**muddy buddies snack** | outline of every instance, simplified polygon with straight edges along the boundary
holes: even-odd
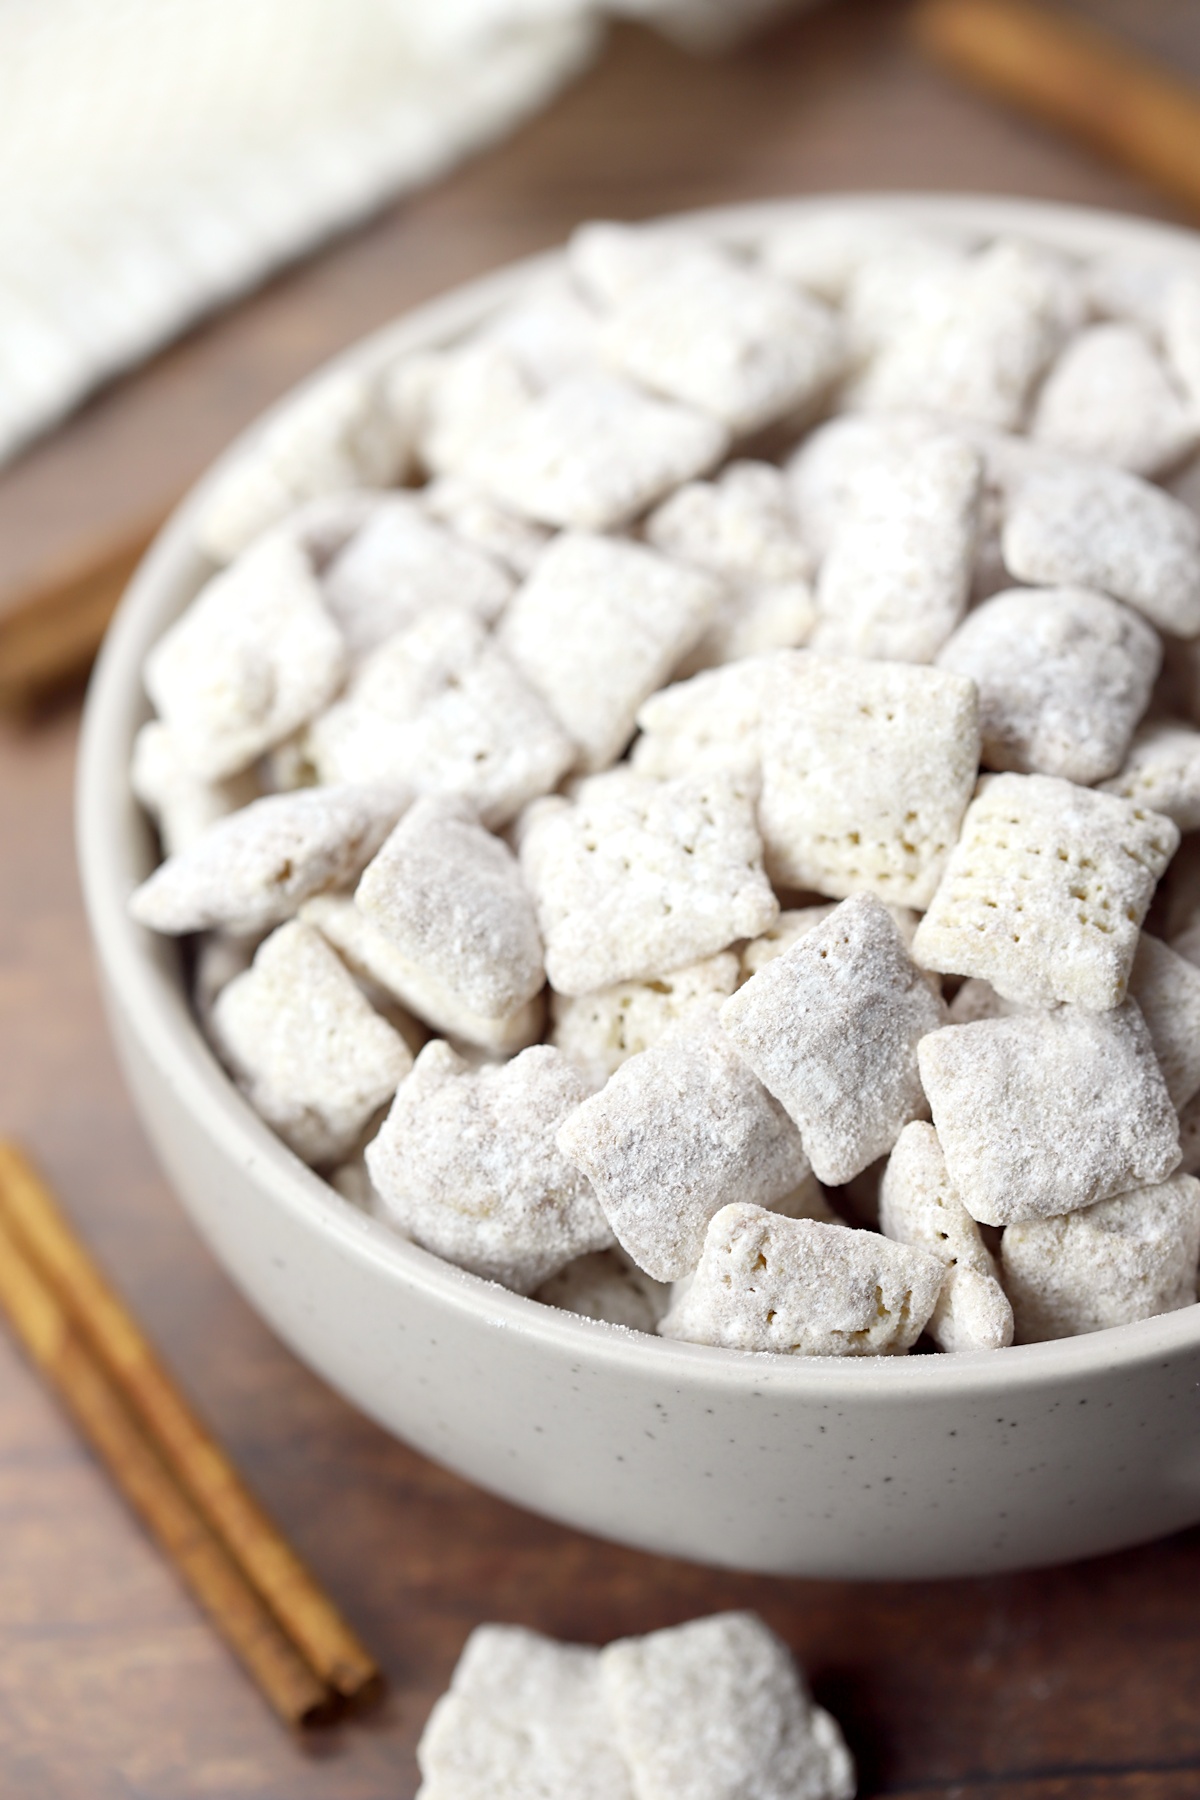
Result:
[[[181,940],[199,1023],[250,1105],[382,1233],[587,1322],[726,1352],[830,1356],[1004,1350],[1037,1338],[1105,1328],[1192,1302],[1200,1243],[1200,633],[1200,275],[932,225],[914,230],[892,212],[833,206],[733,239],[722,225],[581,227],[564,257],[450,340],[318,380],[229,463],[199,519],[200,547],[220,565],[150,652],[130,781],[157,828],[165,859],[130,896],[135,919]],[[510,1637],[479,1650],[429,1738],[429,1799],[558,1791],[635,1799],[839,1794],[839,1777],[760,1640],[723,1629],[661,1646],[680,1671],[615,1646],[611,1696],[594,1655]],[[775,1697],[761,1719],[782,1755],[738,1737],[719,1681],[698,1712],[697,1657],[725,1669],[733,1643]],[[508,1719],[489,1684],[495,1672],[530,1695]]]

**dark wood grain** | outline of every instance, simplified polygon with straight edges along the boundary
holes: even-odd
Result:
[[[930,1800],[1193,1800],[1200,1791],[1200,1532],[1078,1568],[978,1582],[861,1587],[745,1578],[627,1552],[550,1526],[466,1487],[358,1418],[276,1344],[215,1266],[171,1198],[132,1116],[104,1032],[74,874],[69,803],[77,719],[64,710],[31,729],[0,728],[0,1127],[27,1139],[85,1235],[253,1485],[384,1663],[393,1686],[384,1711],[303,1751],[284,1736],[160,1563],[18,1354],[0,1336],[0,1796],[16,1800],[410,1800],[417,1786],[412,1746],[472,1624],[504,1618],[596,1643],[726,1606],[756,1606],[791,1642],[851,1736],[867,1793]],[[915,59],[888,0],[850,0],[783,28],[728,62],[696,62],[632,29],[617,32],[604,64],[508,145],[277,282],[110,391],[0,480],[0,582],[62,554],[73,534],[168,499],[259,405],[344,342],[437,288],[560,238],[576,219],[823,188],[930,186],[1018,191],[1170,214],[1140,184],[957,88]]]

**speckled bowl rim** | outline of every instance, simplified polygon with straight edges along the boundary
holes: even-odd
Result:
[[[449,343],[562,262],[558,250],[520,261],[413,310],[333,359],[242,432],[174,511],[136,573],[111,626],[90,685],[83,721],[77,775],[77,845],[85,904],[104,980],[166,1081],[224,1152],[253,1175],[274,1203],[340,1252],[374,1268],[398,1293],[420,1289],[452,1315],[464,1314],[501,1332],[518,1332],[556,1356],[645,1375],[648,1366],[667,1383],[710,1386],[714,1391],[769,1391],[819,1399],[868,1395],[928,1401],[1008,1393],[1057,1383],[1065,1377],[1132,1370],[1200,1345],[1200,1305],[1088,1335],[994,1352],[890,1358],[802,1358],[674,1343],[554,1309],[466,1273],[406,1241],[351,1206],[295,1157],[260,1120],[221,1069],[191,1015],[180,980],[178,950],[131,921],[126,898],[153,863],[152,837],[129,790],[128,771],[133,734],[150,712],[139,681],[144,654],[189,597],[204,567],[193,546],[192,525],[217,477],[278,411],[333,367],[369,366],[395,353]],[[732,242],[753,240],[765,228],[831,209],[858,209],[912,223],[965,228],[987,234],[1015,231],[1085,255],[1120,249],[1145,260],[1200,263],[1200,236],[1188,230],[1098,209],[1008,197],[857,192],[699,210],[660,222],[684,230],[697,223]]]

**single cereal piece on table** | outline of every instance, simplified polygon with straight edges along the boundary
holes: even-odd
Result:
[[[763,871],[752,791],[732,777],[715,772],[657,782],[622,768],[579,782],[572,800],[550,796],[529,809],[521,823],[519,854],[523,875],[534,897],[550,984],[560,993],[580,996],[622,981],[653,979],[712,955],[741,938],[758,936],[778,916],[778,904]]]
[[[1071,1212],[1131,1188],[1164,1180],[1179,1163],[1178,1121],[1148,1031],[1135,1002],[1098,1014],[1074,1007],[947,1027],[925,1037],[917,1048],[920,1072],[950,1179],[971,1217],[993,1226]]]
[[[153,719],[140,727],[134,742],[130,779],[134,794],[154,819],[165,855],[172,855],[189,847],[215,823],[261,795],[255,772],[246,770],[222,780],[210,780],[199,775],[168,726]]]
[[[1183,398],[1144,333],[1132,323],[1112,322],[1090,326],[1070,341],[1047,377],[1038,396],[1030,429],[1031,438],[1066,453],[1117,466],[1151,478],[1181,463],[1200,441],[1200,421]]]
[[[220,820],[184,850],[168,858],[135,891],[129,902],[133,917],[153,930],[176,935],[217,927],[240,935],[265,930],[292,916],[308,896],[352,884],[382,844],[407,804],[407,795],[385,786],[334,786],[263,797]]]
[[[1004,1231],[1001,1254],[1005,1286],[1014,1307],[1017,1342],[1029,1343],[1093,1332],[1193,1305],[1197,1295],[1197,1262],[1200,1255],[1200,1184],[1189,1174],[1176,1174],[1171,1180],[1130,1191],[1068,1215],[1012,1224]]]
[[[655,1280],[673,1281],[689,1273],[699,1260],[709,1219],[737,1192],[764,1206],[793,1193],[810,1170],[799,1132],[748,1067],[720,1027],[714,1009],[697,1013],[670,1037],[624,1062],[600,1093],[584,1101],[562,1125],[557,1140],[560,1150],[590,1178],[619,1244]]]
[[[250,968],[226,985],[211,1008],[211,1028],[220,1054],[255,1109],[302,1159],[317,1166],[347,1158],[373,1115],[389,1101],[412,1066],[412,1057],[399,1034],[370,1007],[354,980],[321,936],[303,921],[294,920],[276,930],[261,945]]]
[[[460,609],[447,607],[426,614],[367,656],[342,697],[312,725],[307,748],[321,781],[394,781],[422,793],[457,793],[475,802],[486,825],[501,828],[529,800],[552,789],[575,760],[576,748],[478,618]]]
[[[347,665],[343,637],[324,607],[318,582],[301,547],[282,531],[260,540],[205,585],[180,618],[161,637],[146,658],[144,678],[149,695],[195,776],[216,781],[236,774],[320,712],[340,687]]]
[[[1005,998],[1039,1008],[1066,1002],[1101,1011],[1118,1005],[1124,996],[1142,922],[1158,881],[1179,843],[1179,832],[1169,819],[1114,797],[1048,776],[1005,774],[985,778],[963,821],[961,835],[914,939],[913,954],[924,967],[944,973],[983,977]]]
[[[1116,772],[1127,754],[1134,728],[1146,709],[1161,661],[1161,643],[1154,629],[1129,608],[1103,594],[1076,588],[1012,590],[995,595],[971,612],[938,654],[937,666],[973,679],[978,689],[983,762],[993,769],[1057,776],[1086,786]]]
[[[613,1743],[613,1727],[600,1682],[600,1652],[590,1647],[560,1644],[524,1628],[510,1625],[479,1625],[472,1631],[452,1676],[449,1691],[436,1702],[417,1745],[422,1800],[548,1800],[636,1800],[623,1755]]]
[[[1138,609],[1159,629],[1187,638],[1200,634],[1200,519],[1177,499],[1129,472],[1093,463],[1032,476],[1013,496],[1002,536],[1004,562],[1015,579],[1033,584],[1098,589]]]
[[[639,705],[665,681],[711,620],[721,595],[718,582],[706,573],[672,562],[650,549],[619,539],[569,532],[557,537],[543,553],[532,575],[513,598],[499,628],[499,644],[580,750],[580,765],[589,772],[604,769],[619,756],[633,734]]]
[[[1148,720],[1136,730],[1122,769],[1103,785],[1103,790],[1171,818],[1182,833],[1200,830],[1200,732],[1190,725],[1174,720]]]
[[[576,1062],[599,1089],[627,1058],[653,1046],[693,1011],[714,997],[723,998],[735,991],[740,975],[738,955],[729,950],[647,981],[631,981],[575,997],[552,993],[550,1041]]]
[[[608,531],[627,523],[674,488],[716,466],[728,448],[728,431],[716,418],[673,402],[658,400],[611,374],[584,372],[558,381],[505,423],[477,438],[459,471],[501,503],[543,524],[585,531]]]
[[[589,1182],[555,1146],[555,1131],[588,1095],[584,1077],[567,1058],[550,1046],[534,1045],[508,1062],[472,1070],[444,1041],[433,1041],[422,1050],[380,1130],[366,1149],[366,1165],[387,1217],[417,1244],[469,1271],[521,1293],[531,1293],[578,1256],[609,1247],[614,1237]]]
[[[864,893],[845,901],[781,955],[768,962],[721,1007],[721,1021],[739,1052],[797,1125],[817,1178],[830,1185],[842,1185],[892,1148],[905,1124],[927,1111],[917,1063],[917,1041],[944,1024],[946,1010],[911,959],[893,919],[877,897]]]
[[[360,658],[427,611],[456,605],[490,623],[498,615],[513,591],[513,579],[493,558],[429,518],[415,494],[383,496],[369,518],[332,560],[322,579],[323,597],[353,656]]]
[[[549,530],[503,508],[471,483],[457,476],[444,476],[436,479],[417,494],[420,503],[432,518],[448,526],[458,539],[474,546],[520,579],[529,575],[549,540]]]
[[[696,774],[707,769],[758,778],[761,762],[761,726],[772,688],[790,660],[785,650],[770,654],[758,655],[695,675],[652,694],[638,710],[637,721],[641,734],[634,744],[630,760],[637,773],[657,778]]]
[[[731,1612],[609,1644],[600,1654],[601,1679],[618,1746],[628,1762],[637,1800],[800,1800],[851,1800],[855,1790],[855,1767],[835,1719],[814,1704],[787,1646],[752,1612]]]
[[[970,590],[974,565],[982,472],[981,458],[970,445],[950,435],[933,436],[900,452],[875,458],[863,469],[836,527],[817,584],[818,623],[811,641],[815,649],[848,655],[916,663],[930,663],[962,617]]]
[[[922,1249],[899,1244],[874,1232],[786,1217],[751,1204],[727,1204],[711,1219],[697,1271],[658,1327],[660,1336],[721,1347],[791,1355],[848,1356],[902,1354],[910,1350],[931,1316],[946,1277],[945,1264]]]
[[[619,1247],[578,1258],[537,1290],[533,1297],[543,1303],[587,1317],[652,1335],[670,1300],[670,1287],[647,1276]]]
[[[1175,1109],[1179,1112],[1200,1088],[1200,970],[1156,937],[1142,931],[1129,982],[1129,992],[1143,1016],[1166,1085]]]
[[[797,651],[779,653],[761,726],[762,784],[758,815],[769,873],[777,885],[813,890],[839,898],[867,889],[884,900],[920,909],[930,902],[955,842],[975,781],[980,748],[975,683],[944,671],[900,663],[870,662]]]
[[[934,1126],[918,1121],[905,1126],[889,1158],[880,1192],[880,1229],[888,1238],[925,1249],[944,1263],[949,1271],[926,1329],[942,1350],[953,1353],[1004,1348],[1013,1341],[1013,1314],[979,1230],[951,1183]]]

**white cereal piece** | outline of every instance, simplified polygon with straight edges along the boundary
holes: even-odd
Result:
[[[682,656],[695,644],[716,610],[721,589],[712,576],[672,561],[638,544],[601,536],[566,531],[547,546],[534,571],[509,604],[498,633],[500,645],[581,751],[581,766],[589,772],[605,768],[620,754],[633,734],[638,706],[665,681]]]
[[[762,777],[759,817],[769,871],[774,882],[839,898],[864,889],[894,903],[920,908],[931,900],[956,838],[975,781],[979,750],[975,683],[941,670],[899,663],[862,661],[797,651],[782,654],[761,729]]]
[[[545,1304],[608,1323],[653,1335],[669,1304],[670,1286],[653,1280],[617,1247],[577,1259],[537,1290],[534,1298]]]
[[[1030,478],[1013,498],[1002,536],[1003,557],[1009,572],[1019,581],[1048,586],[1069,585],[1101,590],[1135,607],[1160,629],[1188,638],[1200,634],[1200,519],[1177,499],[1127,471],[1096,465],[1079,465]]]
[[[392,781],[422,793],[457,793],[474,801],[489,828],[506,824],[527,801],[552,789],[574,761],[576,750],[542,702],[474,615],[448,606],[423,615],[414,625],[394,635],[363,661],[342,698],[309,728],[308,750],[322,781]]]
[[[317,574],[322,574],[334,557],[369,520],[383,501],[393,497],[389,491],[366,488],[354,488],[322,495],[305,502],[285,517],[278,530],[298,544]]]
[[[422,1050],[379,1132],[366,1149],[367,1168],[388,1217],[417,1244],[471,1272],[522,1293],[531,1293],[578,1256],[609,1247],[613,1235],[587,1179],[555,1147],[556,1130],[587,1096],[587,1082],[571,1062],[550,1046],[535,1045],[508,1062],[471,1069],[445,1042],[435,1041]]]
[[[991,1225],[1068,1213],[1136,1186],[1164,1180],[1180,1161],[1177,1120],[1143,1019],[1132,1001],[1103,1014],[1073,1007],[949,1027],[926,1036],[917,1049],[920,1071],[950,1179],[972,1219]]]
[[[673,1281],[687,1274],[699,1261],[709,1220],[737,1193],[763,1206],[793,1193],[810,1170],[798,1130],[743,1061],[709,1009],[688,1020],[686,1028],[624,1062],[600,1093],[583,1102],[558,1130],[558,1148],[590,1179],[619,1244],[655,1280]]]
[[[836,902],[782,911],[775,923],[762,934],[744,944],[740,952],[741,980],[747,981],[767,964],[782,955],[804,936],[831,916],[836,909]]]
[[[789,459],[785,470],[792,506],[804,542],[819,562],[827,554],[845,516],[854,501],[860,482],[878,461],[890,464],[934,436],[944,435],[936,422],[923,413],[864,415],[851,413],[828,420],[807,435]]]
[[[946,1010],[911,960],[893,919],[875,895],[861,894],[846,901],[758,972],[721,1007],[721,1021],[738,1051],[796,1123],[818,1180],[835,1186],[848,1181],[893,1147],[904,1125],[927,1112],[917,1064],[917,1041],[943,1024]]]
[[[217,927],[240,935],[265,930],[290,917],[308,896],[353,884],[403,812],[407,797],[389,788],[344,786],[312,789],[262,798],[220,820],[190,846],[161,864],[131,895],[130,912],[139,923],[173,936]]]
[[[838,1725],[829,1714],[814,1705],[787,1646],[752,1612],[730,1612],[608,1645],[600,1654],[602,1684],[619,1747],[627,1759],[638,1800],[798,1800],[851,1800],[855,1787],[854,1766]]]
[[[471,483],[458,476],[441,476],[419,491],[419,501],[432,518],[448,526],[460,540],[472,545],[506,568],[519,579],[530,574],[551,536],[548,530],[503,508]]]
[[[806,579],[812,572],[813,558],[800,534],[792,509],[787,478],[774,465],[750,460],[731,462],[714,481],[688,483],[657,508],[645,524],[648,543],[667,555],[729,578],[771,583]]]
[[[1182,1173],[1169,1181],[1127,1192],[1070,1215],[1014,1224],[1005,1229],[1001,1250],[1004,1281],[1015,1313],[1017,1342],[1029,1343],[1088,1333],[1177,1310],[1195,1304],[1198,1255],[1200,1251],[1200,1182]]]
[[[985,978],[1004,998],[1039,1008],[1066,1001],[1098,1012],[1118,1005],[1124,996],[1142,922],[1159,879],[1179,844],[1179,832],[1169,819],[1124,800],[1048,776],[1005,774],[985,778],[963,821],[961,835],[914,940],[914,956],[926,969]]]
[[[1083,301],[1077,278],[1055,254],[1026,242],[1000,240],[965,261],[949,261],[941,272],[931,268],[890,339],[883,343],[856,392],[858,403],[872,410],[926,409],[1012,430],[1022,423],[1032,386],[1081,318]]]
[[[862,471],[836,528],[816,586],[819,621],[811,640],[814,648],[847,655],[921,663],[932,661],[963,615],[970,592],[975,555],[982,472],[981,458],[969,444],[946,434],[912,445],[905,453],[881,456]]]
[[[963,234],[926,228],[919,230],[890,216],[865,209],[842,208],[799,218],[768,229],[760,248],[761,263],[769,272],[835,305],[845,300],[859,271],[892,253],[923,253],[935,258],[961,256],[969,241]]]
[[[536,996],[508,1014],[490,1018],[474,1010],[427,968],[406,956],[355,903],[349,895],[320,895],[304,903],[299,916],[319,930],[342,958],[378,1010],[387,1015],[398,1004],[442,1036],[463,1054],[476,1049],[492,1056],[509,1056],[541,1040],[546,1013],[542,997]]]
[[[974,680],[978,689],[983,763],[992,769],[1044,774],[1087,785],[1117,772],[1127,754],[1135,726],[1147,707],[1163,653],[1157,633],[1137,614],[1106,595],[1078,588],[1010,589],[988,599],[972,611],[936,657],[938,666]]]
[[[1143,332],[1136,325],[1118,322],[1093,325],[1071,340],[1048,375],[1038,397],[1029,431],[1033,439],[1067,453],[1112,464],[1145,476],[1155,476],[1179,464],[1200,442],[1200,420],[1184,401]]]
[[[605,311],[627,299],[643,282],[662,273],[682,255],[708,247],[708,240],[699,233],[607,221],[589,221],[575,228],[568,242],[566,254],[570,276],[589,302]]]
[[[940,300],[948,277],[967,265],[967,245],[927,232],[886,233],[852,273],[844,296],[843,309],[849,341],[856,359],[865,359],[920,322],[927,308]],[[857,382],[852,382],[849,403],[855,405]]]
[[[411,428],[403,413],[390,402],[387,372],[383,377],[354,370],[336,370],[310,385],[269,422],[258,436],[217,479],[205,498],[196,529],[199,546],[218,561],[230,561],[257,537],[307,501],[359,487],[384,487],[402,478],[411,457]]]
[[[1004,1348],[1013,1341],[1013,1310],[996,1276],[995,1264],[976,1224],[964,1207],[948,1175],[936,1131],[930,1124],[918,1121],[906,1126],[891,1153],[880,1190],[880,1230],[889,1238],[925,1249],[947,1266],[948,1274],[926,1329],[942,1350],[953,1353]]]
[[[1182,833],[1200,829],[1200,733],[1192,725],[1169,719],[1146,720],[1135,733],[1121,771],[1102,784],[1103,790],[1171,818]]]
[[[1182,1108],[1179,1116],[1181,1159],[1177,1174],[1195,1175],[1200,1168],[1200,1092]]]
[[[190,759],[185,755],[170,728],[156,719],[141,726],[134,741],[130,775],[132,791],[154,820],[164,852],[169,856],[188,847],[214,823],[260,796],[260,788],[254,773],[248,770],[222,780],[209,780],[196,774]]]
[[[572,801],[550,797],[531,809],[523,821],[520,849],[521,869],[534,897],[550,983],[560,993],[577,996],[629,980],[651,980],[715,954],[740,938],[758,936],[778,915],[778,904],[763,871],[751,789],[718,772],[657,782],[621,768],[579,783]]]
[[[1130,256],[1124,247],[1088,259],[1080,265],[1080,277],[1090,312],[1101,318],[1120,320],[1139,325],[1153,341],[1162,333],[1170,291],[1181,275],[1179,264]]]
[[[348,972],[320,935],[305,923],[295,919],[274,932],[261,945],[250,968],[227,984],[213,1005],[210,1022],[218,1050],[255,1109],[303,1160],[318,1166],[347,1158],[373,1115],[388,1102],[413,1065],[411,1055],[399,1034],[375,1013]]]
[[[734,991],[739,979],[739,959],[732,951],[725,951],[647,982],[627,982],[573,998],[555,993],[551,997],[552,1026],[549,1040],[583,1069],[591,1082],[599,1089],[624,1061],[655,1044],[712,997],[725,998]]]
[[[828,1224],[842,1224],[843,1222],[834,1210],[825,1191],[812,1172],[790,1193],[771,1203],[765,1209],[783,1217],[794,1219],[809,1219]]]
[[[965,980],[948,1004],[948,1022],[955,1025],[973,1023],[983,1019],[1011,1017],[1027,1009],[1001,997],[987,981],[973,977]]]
[[[428,797],[416,800],[366,868],[356,890],[355,903],[407,959],[425,971],[470,1010],[491,1019],[503,1018],[530,1001],[544,984],[545,974],[533,903],[523,883],[516,857],[506,844],[483,828],[473,807],[458,797]]]
[[[501,504],[544,524],[584,531],[608,531],[626,524],[668,492],[719,463],[728,446],[728,430],[715,418],[679,404],[655,399],[612,374],[584,372],[556,383],[505,423],[474,440],[460,470]]]
[[[727,585],[709,627],[686,657],[681,660],[675,672],[677,679],[776,650],[799,647],[810,640],[818,617],[812,586],[807,581],[795,580],[784,583]]]
[[[1168,284],[1162,304],[1161,328],[1164,349],[1171,369],[1193,408],[1200,404],[1200,277],[1190,272],[1177,274]]]
[[[805,295],[764,273],[742,266],[715,249],[691,251],[638,283],[605,319],[599,330],[599,353],[621,373],[651,389],[716,417],[737,434],[750,433],[806,405],[831,383],[843,364],[841,338],[835,315],[814,296]]]
[[[343,638],[323,605],[320,589],[304,551],[284,532],[268,534],[205,585],[179,620],[160,638],[146,659],[144,675],[146,690],[196,776],[215,781],[236,774],[317,714],[335,695],[347,669]]]
[[[1142,931],[1129,982],[1129,992],[1143,1016],[1166,1087],[1178,1113],[1200,1088],[1200,970],[1155,936]]]
[[[558,1644],[530,1630],[510,1625],[480,1625],[472,1631],[452,1677],[450,1690],[435,1703],[416,1750],[423,1783],[420,1800],[635,1800],[624,1758],[612,1742],[613,1732],[600,1681],[600,1652],[590,1647]]]
[[[486,323],[477,340],[498,345],[514,358],[524,375],[539,389],[561,378],[595,364],[597,356],[598,313],[581,298],[567,277],[549,278]]]
[[[793,1220],[750,1204],[736,1203],[725,1206],[710,1223],[697,1273],[658,1327],[660,1336],[728,1348],[792,1355],[848,1356],[903,1354],[915,1343],[936,1305],[946,1275],[945,1264],[922,1249],[899,1244],[879,1234],[805,1219]]]
[[[653,693],[639,708],[636,721],[642,731],[631,752],[631,764],[640,774],[661,779],[709,770],[724,771],[758,780],[761,758],[761,725],[778,670],[786,668],[789,659],[785,654],[755,656],[698,674]]]
[[[513,354],[497,344],[476,340],[451,349],[426,352],[405,360],[397,369],[392,384],[399,408],[414,421],[415,444],[423,468],[432,475],[462,472],[479,437],[501,429],[523,410],[535,391]]]
[[[202,933],[195,942],[192,968],[191,991],[193,1007],[206,1034],[211,1038],[211,1011],[217,997],[232,980],[250,967],[263,934],[236,935],[222,930]]]
[[[330,563],[321,582],[324,599],[353,656],[362,657],[426,611],[455,605],[491,623],[514,591],[511,575],[486,553],[459,539],[450,531],[428,518],[414,495],[397,495],[381,498],[369,518]]]

